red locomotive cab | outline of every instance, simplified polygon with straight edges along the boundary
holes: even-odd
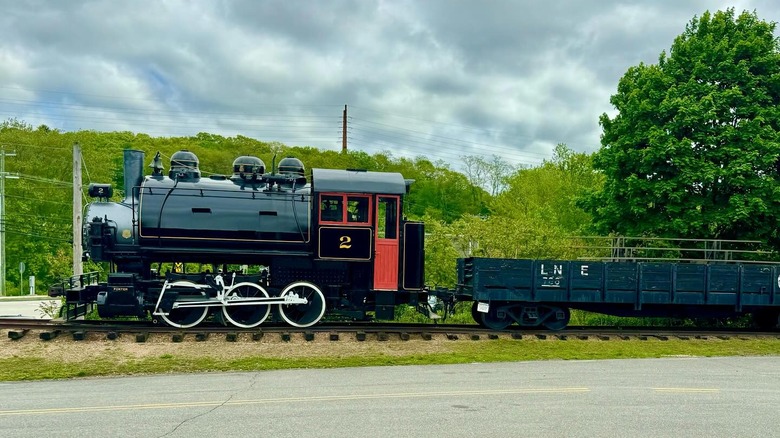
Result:
[[[403,214],[403,198],[411,182],[406,180],[398,173],[345,170],[313,169],[313,193],[316,199],[314,217],[317,221],[315,254],[320,267],[329,266],[341,273],[341,287],[338,291],[340,298],[349,297],[347,301],[364,303],[373,307],[376,319],[393,319],[395,305],[412,300],[411,295],[422,291],[424,252],[422,223],[405,221]],[[340,284],[332,279],[326,279],[331,286]]]

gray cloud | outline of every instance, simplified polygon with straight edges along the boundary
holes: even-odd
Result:
[[[598,115],[612,111],[609,100],[623,72],[640,62],[655,63],[695,14],[727,8],[756,10],[762,20],[780,20],[780,8],[768,0],[710,1],[638,0],[582,1],[438,0],[414,1],[346,0],[322,2],[282,0],[201,2],[141,0],[126,2],[94,0],[59,2],[1,0],[0,26],[6,30],[0,45],[0,118],[15,117],[36,125],[43,123],[59,129],[127,130],[155,135],[191,135],[202,131],[332,149],[340,148],[340,119],[344,104],[350,105],[350,146],[371,153],[382,150],[446,160],[456,165],[462,155],[499,153],[514,163],[535,163],[550,156],[554,144],[564,142],[577,151],[593,152],[599,145]]]

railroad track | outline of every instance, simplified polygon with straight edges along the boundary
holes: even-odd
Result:
[[[34,336],[44,341],[60,337],[81,341],[109,339],[116,339],[120,336],[135,336],[136,342],[145,342],[151,334],[170,336],[171,342],[180,342],[189,338],[199,341],[222,336],[226,341],[237,341],[241,335],[256,341],[267,335],[276,336],[283,341],[289,341],[295,338],[311,341],[318,339],[328,339],[334,342],[349,337],[362,341],[378,341],[445,338],[451,340],[474,340],[508,338],[517,339],[592,340],[608,341],[613,340],[668,340],[672,339],[687,340],[693,339],[708,340],[749,339],[780,339],[780,333],[725,329],[634,327],[625,328],[607,327],[570,327],[560,331],[516,327],[510,330],[494,331],[473,325],[439,324],[416,324],[361,322],[325,322],[313,327],[301,329],[279,324],[264,325],[262,329],[240,329],[213,324],[186,330],[157,325],[146,321],[105,322],[101,321],[73,321],[67,322],[18,318],[0,318],[0,330],[7,332],[7,337],[14,340]]]

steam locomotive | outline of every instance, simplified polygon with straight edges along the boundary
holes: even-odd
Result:
[[[372,311],[378,319],[393,319],[395,306],[400,303],[416,304],[427,298],[423,286],[424,224],[406,220],[403,214],[403,199],[413,181],[404,179],[401,174],[353,170],[312,169],[310,183],[301,160],[286,157],[270,173],[261,159],[251,156],[236,157],[230,175],[202,176],[197,155],[182,149],[171,156],[167,176],[159,152],[150,165],[151,175],[143,176],[145,154],[140,151],[124,150],[124,200],[111,203],[112,187],[106,184],[90,184],[88,194],[96,200],[87,206],[84,216],[84,257],[112,266],[106,282],[68,288],[65,303],[95,303],[100,317],[151,315],[173,327],[190,328],[202,322],[212,311],[224,322],[244,329],[261,325],[275,308],[275,316],[294,327],[307,327],[317,323],[327,311],[353,318],[363,318]],[[195,263],[204,268],[198,274],[171,269],[163,273],[161,267]]]

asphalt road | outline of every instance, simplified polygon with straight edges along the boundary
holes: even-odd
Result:
[[[430,436],[453,437],[669,437],[692,436],[723,437],[780,436],[780,357],[762,358],[687,358],[593,361],[554,361],[436,366],[415,366],[150,376],[13,383],[0,383],[0,437],[86,437],[109,436],[158,437],[423,437]]]
[[[0,318],[6,317],[15,318],[31,318],[35,319],[50,318],[51,316],[44,313],[42,309],[43,305],[59,304],[59,300],[48,299],[48,298],[35,299],[35,297],[4,297],[0,299]]]

